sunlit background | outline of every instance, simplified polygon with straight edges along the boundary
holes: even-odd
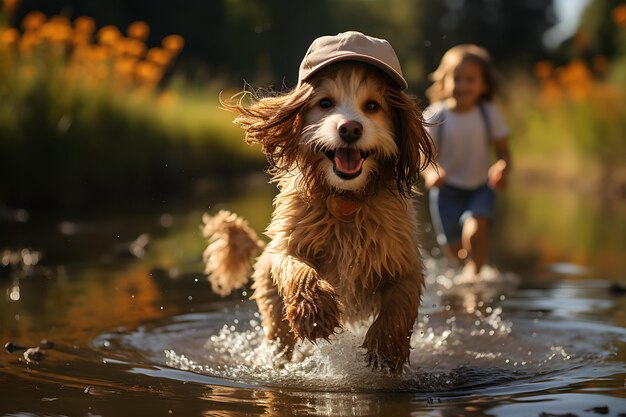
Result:
[[[435,2],[396,0],[391,2],[355,0],[313,2],[220,0],[208,2],[118,1],[4,0],[1,20],[0,174],[4,179],[0,200],[11,207],[54,209],[88,208],[96,204],[148,198],[177,191],[188,191],[197,180],[241,173],[261,166],[258,153],[242,145],[241,134],[231,127],[229,115],[217,110],[217,95],[233,93],[248,84],[254,87],[290,88],[294,85],[298,64],[311,40],[318,36],[353,29],[389,39],[399,56],[412,93],[423,99],[429,76],[444,51],[457,43],[472,42],[484,45],[493,55],[501,74],[503,93],[501,99],[514,133],[512,139],[518,173],[593,184],[614,194],[626,178],[619,164],[624,155],[624,39],[626,7],[618,0],[530,0],[517,2],[448,0]]]

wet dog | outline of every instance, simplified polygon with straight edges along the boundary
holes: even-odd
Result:
[[[242,99],[222,103],[223,107],[239,114],[234,121],[245,130],[247,142],[261,145],[269,163],[269,171],[279,190],[270,224],[265,233],[270,239],[266,246],[240,217],[226,211],[204,218],[206,235],[210,243],[205,252],[206,270],[215,291],[224,295],[246,283],[251,273],[255,299],[262,314],[266,339],[278,340],[288,353],[298,340],[327,340],[347,323],[374,318],[363,343],[369,366],[397,371],[408,360],[411,334],[418,312],[423,284],[423,276],[412,191],[420,169],[432,161],[433,147],[414,99],[404,91],[407,87],[394,51],[386,41],[354,32],[347,33],[319,38],[313,42],[301,65],[297,87],[283,94],[252,98],[252,102],[244,104]],[[253,267],[251,260],[260,253]]]

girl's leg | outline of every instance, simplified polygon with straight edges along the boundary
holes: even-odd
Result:
[[[458,220],[465,209],[466,203],[462,192],[444,185],[440,188],[431,188],[429,195],[429,201],[431,217],[439,246],[447,257],[455,261],[463,260],[462,251],[462,230]]]
[[[474,275],[478,275],[487,260],[488,252],[488,231],[491,219],[492,219],[495,202],[495,193],[486,185],[474,191],[469,206],[468,213],[463,214],[466,216],[463,222],[461,239],[463,248],[467,253],[466,271]]]
[[[488,239],[487,241],[489,220],[483,216],[471,217],[464,222],[462,232],[462,250],[467,254],[466,265],[466,270],[473,275],[478,275],[484,264],[486,263],[488,246]]]

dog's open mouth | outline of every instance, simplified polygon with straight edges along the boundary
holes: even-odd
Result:
[[[325,152],[326,155],[333,164],[333,169],[336,175],[343,179],[353,179],[357,177],[361,174],[364,161],[371,153],[362,151],[354,148],[339,148],[335,150]]]

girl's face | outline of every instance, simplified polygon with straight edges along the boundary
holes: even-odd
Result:
[[[485,80],[483,67],[480,63],[469,60],[462,60],[453,71],[447,74],[444,80],[444,87],[446,91],[446,95],[454,99],[454,109],[460,111],[470,110],[481,98],[487,91],[488,87]]]

